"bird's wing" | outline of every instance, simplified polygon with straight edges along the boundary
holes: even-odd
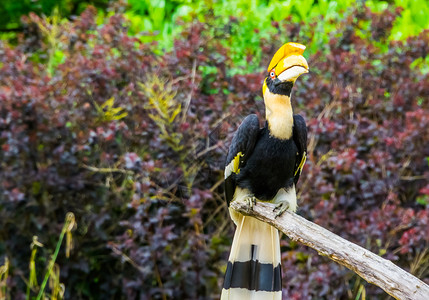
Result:
[[[295,170],[294,175],[294,181],[295,185],[297,184],[307,157],[307,129],[304,118],[300,115],[294,115],[293,138],[294,141],[298,149],[296,156]]]
[[[232,200],[236,187],[236,176],[240,171],[241,168],[245,165],[246,161],[253,151],[255,145],[260,131],[258,118],[254,113],[245,118],[233,137],[227,156],[225,168],[225,195],[228,206]]]

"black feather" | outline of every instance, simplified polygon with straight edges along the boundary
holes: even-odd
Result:
[[[290,97],[293,86],[294,85],[292,81],[287,81],[283,82],[278,79],[279,78],[272,79],[269,75],[266,80],[266,83],[268,88],[271,93],[280,95],[284,95]]]
[[[295,164],[297,148],[293,139],[283,140],[274,137],[270,134],[267,123],[266,126],[262,129],[258,140],[250,157],[247,158],[246,165],[242,167],[240,173],[236,175],[237,186],[250,190],[257,199],[262,200],[272,200],[281,188],[290,188],[293,184]]]
[[[225,180],[225,189],[226,199],[228,206],[232,199],[237,186],[249,190],[258,200],[272,200],[281,188],[287,189],[296,184],[300,175],[300,171],[296,172],[307,150],[307,130],[305,122],[302,116],[298,115],[294,115],[293,137],[289,139],[284,140],[273,137],[270,133],[267,122],[264,128],[260,129],[258,119],[256,115],[248,115],[240,126],[233,139],[227,157],[226,166],[232,162],[240,151],[244,156],[239,160],[239,173],[231,173]]]
[[[245,165],[248,158],[252,153],[254,147],[259,135],[260,130],[258,117],[254,113],[245,118],[239,127],[235,134],[233,138],[228,152],[225,166],[228,166],[237,155],[240,151],[243,155],[240,160],[239,169],[240,169]],[[225,191],[226,199],[228,206],[233,197],[236,187],[236,173],[231,173],[225,180]]]

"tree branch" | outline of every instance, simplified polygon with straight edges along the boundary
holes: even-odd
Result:
[[[239,201],[235,201],[230,204],[232,208],[245,215],[252,216],[273,226],[284,233],[292,240],[299,242],[316,250],[319,254],[327,257],[355,272],[368,282],[377,285],[394,298],[399,299],[425,300],[429,299],[429,286],[419,279],[395,265],[390,261],[383,258],[367,250],[336,235],[320,226],[305,219],[293,213],[287,212],[276,218],[273,211],[274,205],[260,202],[253,206],[253,210],[249,210],[246,203]]]

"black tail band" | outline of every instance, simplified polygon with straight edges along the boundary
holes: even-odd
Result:
[[[235,263],[228,262],[223,289],[236,288],[244,288],[249,290],[275,292],[281,291],[281,268],[280,264],[275,267],[269,263],[265,264],[254,260],[243,262],[233,262]]]

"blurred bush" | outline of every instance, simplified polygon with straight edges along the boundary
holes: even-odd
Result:
[[[262,114],[261,83],[266,73],[229,72],[237,67],[225,42],[230,36],[218,22],[216,16],[208,14],[204,23],[194,20],[183,25],[184,30],[173,41],[173,50],[161,55],[155,55],[156,43],[145,43],[129,34],[129,24],[121,13],[113,13],[103,25],[97,25],[95,9],[90,7],[72,22],[59,23],[33,15],[22,20],[32,30],[19,34],[17,47],[0,42],[0,242],[0,265],[8,265],[7,292],[14,299],[24,299],[26,287],[24,279],[29,277],[30,244],[35,234],[45,247],[39,249],[34,263],[42,267],[55,247],[67,211],[74,212],[78,226],[74,236],[75,246],[68,260],[62,253],[57,258],[67,299],[216,299],[219,295],[233,230],[223,198],[223,162],[233,133],[245,115],[252,113]],[[388,41],[393,21],[401,11],[388,8],[378,14],[360,6],[349,11],[324,44],[316,44],[317,51],[308,53],[311,74],[297,83],[293,94],[295,111],[305,117],[309,130],[309,155],[299,187],[299,214],[391,260],[429,283],[429,210],[428,149],[429,131],[429,75],[425,71],[429,46],[429,30],[405,41]],[[363,292],[372,299],[386,298],[383,291],[360,280],[357,275],[304,247],[282,239],[284,296],[290,299],[356,299]],[[310,46],[316,42],[317,23],[270,22],[268,34],[254,31],[254,42],[263,55],[257,69],[264,70],[275,51],[286,41],[299,41]],[[232,28],[240,26],[240,18],[230,18]]]
[[[21,1],[9,0],[2,0],[2,4],[0,7],[0,15],[2,19],[0,26],[0,31],[14,31],[22,29],[20,22],[21,16],[29,14],[31,12],[36,13],[39,15],[51,15],[55,9],[58,9],[63,17],[67,17],[80,14],[88,5],[94,5],[98,7],[106,9],[110,0],[37,0],[29,1],[25,0]]]

